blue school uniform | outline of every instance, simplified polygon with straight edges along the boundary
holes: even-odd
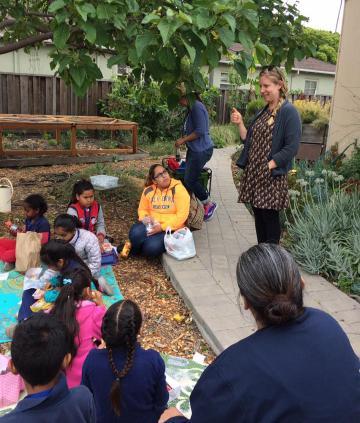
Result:
[[[34,219],[26,218],[25,220],[25,224],[26,232],[29,231],[40,233],[48,233],[49,237],[48,239],[50,239],[50,225],[47,219],[43,216],[38,216]]]
[[[88,387],[94,396],[97,418],[97,423],[157,423],[160,416],[165,409],[169,397],[165,377],[165,364],[159,353],[151,349],[145,350],[137,343],[134,358],[133,365],[127,375],[121,381],[121,416],[116,416],[112,409],[109,397],[111,386],[115,378],[111,368],[107,349],[93,349],[88,355],[83,365],[82,384]],[[126,351],[122,349],[115,349],[112,354],[117,369],[121,370],[124,366],[126,359]]]
[[[306,308],[304,313],[297,319],[284,325],[266,327],[226,349],[202,374],[190,397],[192,416],[190,420],[180,416],[168,419],[165,423],[270,423],[274,422],[297,423],[360,423],[360,388],[359,359],[355,354],[345,333],[336,321],[329,315],[319,310]]]

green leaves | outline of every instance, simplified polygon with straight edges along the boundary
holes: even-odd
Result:
[[[48,10],[49,13],[53,13],[57,11],[65,6],[65,4],[64,0],[56,0],[52,2],[49,7]]]
[[[166,48],[162,48],[159,52],[158,56],[160,64],[166,69],[171,71],[175,69],[177,65],[177,59],[172,49],[168,47]]]
[[[115,13],[115,9],[114,6],[111,5],[106,3],[100,3],[97,7],[96,11],[97,17],[101,20],[111,20],[113,17]]]
[[[87,40],[92,44],[94,44],[96,39],[97,34],[96,29],[93,25],[86,23],[82,26],[82,27],[86,34],[85,37],[86,41]]]
[[[206,53],[207,59],[211,69],[215,68],[218,64],[221,56],[215,44],[214,43],[210,43],[212,44],[209,44],[206,50]]]
[[[64,23],[63,23],[56,27],[53,34],[53,39],[55,46],[59,49],[63,49],[66,45],[66,43],[70,35],[70,30],[68,25]]]
[[[235,38],[235,37],[234,33],[228,28],[226,27],[222,27],[217,31],[219,32],[219,36],[224,45],[228,48],[230,48],[234,42]]]
[[[72,67],[69,71],[72,79],[78,87],[81,87],[83,84],[86,76],[86,72],[84,68],[76,68]]]
[[[84,21],[86,22],[89,14],[92,18],[93,17],[96,15],[96,10],[94,6],[92,4],[88,3],[83,3],[85,4],[76,4],[75,7],[78,12]]]
[[[158,28],[163,41],[163,45],[165,46],[169,41],[171,37],[175,32],[182,24],[182,22],[174,20],[171,20],[167,18],[163,18],[157,26]]]
[[[139,34],[136,38],[135,45],[138,57],[140,58],[142,56],[144,49],[151,45],[157,44],[156,43],[156,35],[152,32],[148,31],[140,35]]]
[[[253,27],[257,29],[259,24],[259,18],[258,13],[256,10],[250,9],[243,9],[242,8],[241,13],[245,18]]]
[[[235,65],[237,71],[245,80],[245,73],[254,60],[260,63],[276,63],[285,62],[287,67],[296,59],[310,53],[312,44],[307,41],[303,43],[302,17],[295,6],[290,6],[283,0],[189,0],[147,0],[55,0],[49,1],[38,0],[23,2],[8,1],[6,7],[0,8],[0,19],[8,15],[16,18],[16,25],[6,27],[2,43],[16,43],[37,33],[35,28],[51,28],[56,49],[51,54],[54,65],[61,68],[60,75],[68,82],[82,90],[89,82],[99,74],[99,70],[90,59],[94,51],[115,52],[108,62],[109,66],[120,63],[131,66],[135,78],[145,70],[145,79],[152,77],[169,87],[175,86],[182,81],[191,89],[204,87],[204,78],[199,69],[215,69],[222,55],[226,55],[234,42],[240,42],[246,51],[238,54]],[[337,50],[326,46],[327,38],[320,43],[322,54],[333,57]],[[165,95],[172,94],[170,87]],[[44,17],[38,15],[44,13]]]
[[[227,22],[232,32],[235,32],[236,26],[236,22],[235,17],[229,14],[226,13],[222,15],[223,19]]]
[[[196,13],[193,20],[196,25],[198,29],[206,29],[210,27],[215,24],[216,18],[215,16],[210,17],[209,10],[204,8],[199,8]]]

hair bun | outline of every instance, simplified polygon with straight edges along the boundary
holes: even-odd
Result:
[[[299,310],[296,304],[289,299],[286,295],[280,294],[275,297],[264,309],[264,314],[266,318],[270,324],[278,324],[285,323],[297,317],[299,313]]]

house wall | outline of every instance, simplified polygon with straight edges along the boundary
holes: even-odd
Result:
[[[338,143],[339,147],[339,152],[341,152],[357,139],[360,139],[360,50],[358,44],[360,37],[360,27],[359,23],[360,9],[360,0],[345,0],[342,28],[337,66],[334,95],[332,106],[328,139],[327,146],[328,148]],[[352,147],[346,152],[350,153]]]
[[[332,96],[334,91],[334,85],[335,75],[329,75],[316,73],[302,72],[292,71],[288,78],[289,91],[301,90],[303,93],[305,88],[305,80],[313,81],[317,81],[316,90],[316,95],[328,96]]]
[[[51,46],[44,46],[39,49],[33,49],[27,54],[23,49],[7,53],[0,56],[0,73],[12,73],[33,75],[46,76],[53,76],[54,72],[50,67],[50,59],[48,55],[51,49]],[[117,73],[117,65],[110,69],[107,66],[107,57],[96,54],[94,58],[102,73],[104,81],[113,78],[111,77]]]
[[[334,86],[334,82],[335,76],[331,75],[315,73],[293,71],[287,78],[289,86],[289,90],[300,90],[303,92],[305,88],[305,80],[317,81],[316,95],[329,96],[333,96]],[[227,84],[221,80],[225,76],[221,74],[227,73],[229,74],[232,70],[232,66],[228,64],[222,63],[218,67],[213,70],[210,76],[210,83],[215,86],[219,88],[226,88]],[[247,89],[249,85],[244,85],[240,87],[243,89]]]

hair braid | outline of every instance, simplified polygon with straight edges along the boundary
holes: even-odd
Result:
[[[129,300],[124,300],[111,306],[103,319],[102,334],[107,346],[110,366],[115,378],[112,384],[110,392],[110,399],[113,410],[116,415],[120,417],[121,411],[121,380],[128,374],[132,367],[134,361],[137,338],[141,325],[142,319],[140,310],[136,304]],[[121,347],[126,349],[126,359],[123,367],[120,371],[116,366],[113,354],[114,349]]]

